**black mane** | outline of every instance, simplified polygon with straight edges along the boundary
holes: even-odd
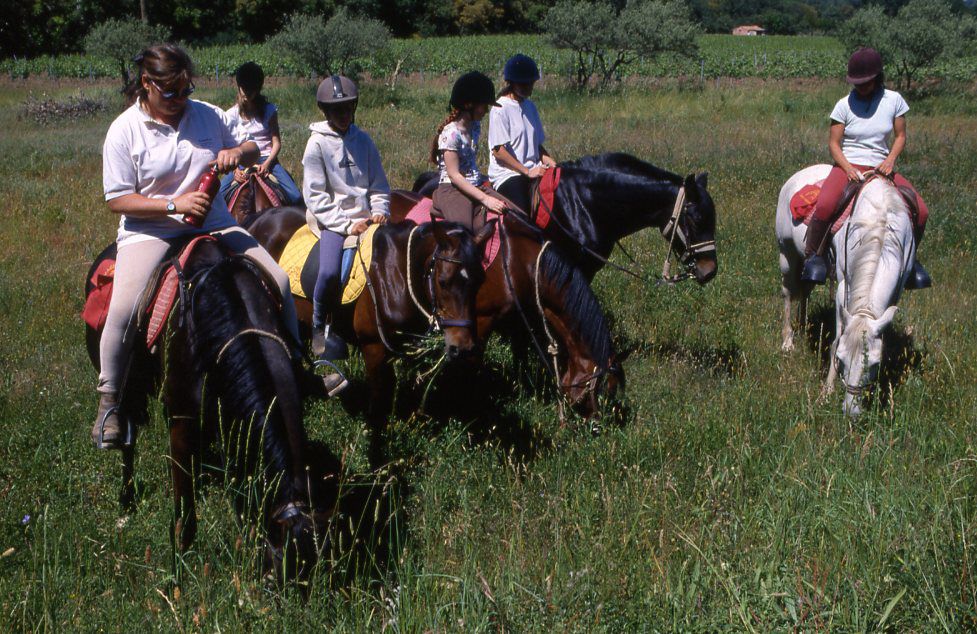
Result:
[[[569,161],[559,164],[563,169],[578,169],[601,173],[606,173],[617,176],[624,175],[678,185],[682,184],[682,177],[625,153],[605,153],[598,155],[585,156],[573,161]]]

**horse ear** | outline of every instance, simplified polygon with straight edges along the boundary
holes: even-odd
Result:
[[[474,237],[473,241],[477,248],[483,248],[484,245],[488,240],[494,234],[498,220],[494,219],[485,224],[477,233]]]
[[[702,172],[696,176],[696,182],[701,188],[706,189],[708,180],[708,172]]]
[[[870,327],[873,333],[877,336],[889,325],[891,324],[898,309],[897,306],[889,306],[879,318],[870,322]]]
[[[442,223],[435,221],[431,221],[431,229],[434,237],[438,245],[443,248],[450,248],[450,241],[447,232],[442,225]]]
[[[684,185],[687,201],[698,203],[700,199],[698,187],[695,176],[694,174],[690,174],[685,178]]]

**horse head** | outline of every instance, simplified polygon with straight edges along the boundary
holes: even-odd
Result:
[[[897,306],[889,306],[879,318],[863,313],[850,314],[845,306],[841,306],[843,330],[838,339],[835,355],[835,359],[846,390],[844,405],[845,413],[854,418],[861,414],[862,396],[876,380],[882,357],[883,348],[882,333],[892,321],[897,310]]]
[[[452,227],[440,222],[433,222],[429,224],[435,244],[426,261],[428,285],[433,318],[444,333],[445,343],[445,355],[449,361],[468,356],[476,350],[477,344],[475,314],[475,297],[485,276],[481,265],[482,249],[495,230],[496,223],[493,219],[473,236],[460,226]]]
[[[708,174],[704,172],[697,175],[689,174],[685,179],[683,185],[685,200],[681,205],[678,200],[671,219],[664,227],[663,234],[670,242],[673,252],[694,276],[699,285],[704,285],[714,278],[718,270],[715,239],[716,209],[707,189]]]

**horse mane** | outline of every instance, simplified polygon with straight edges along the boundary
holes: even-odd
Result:
[[[586,156],[573,161],[563,162],[560,166],[567,169],[580,169],[600,173],[608,173],[616,176],[625,175],[649,180],[666,182],[671,184],[680,185],[683,180],[681,176],[653,165],[629,154],[617,152]]]
[[[577,332],[588,349],[592,358],[600,369],[607,369],[611,366],[612,344],[606,318],[599,303],[583,273],[555,248],[547,248],[543,255],[540,265],[543,278],[553,285],[558,295],[564,298],[565,316]]]
[[[271,339],[252,335],[238,336],[246,328],[265,330],[287,342],[288,334],[278,315],[277,301],[255,264],[244,258],[223,256],[203,278],[199,278],[186,313],[188,333],[187,344],[195,364],[194,369],[203,380],[204,412],[217,411],[218,397],[221,421],[241,424],[238,438],[243,444],[260,441],[266,475],[285,474],[278,488],[278,497],[292,494],[291,467],[292,460],[283,410],[290,396],[301,406],[300,396],[280,393],[279,386],[290,379],[281,380],[284,368],[291,367],[292,361],[287,351]],[[246,455],[242,446],[235,451],[240,458]]]
[[[873,198],[870,190],[865,191],[859,197],[858,211],[866,210],[857,214],[853,211],[851,221],[857,229],[855,243],[848,257],[847,265],[852,274],[849,281],[848,304],[847,309],[852,314],[871,314],[873,318],[879,316],[874,313],[871,304],[874,286],[883,261],[885,244],[896,237],[890,229],[889,218],[891,214],[908,214],[908,207],[896,187],[883,180],[876,180],[882,187],[879,198]]]

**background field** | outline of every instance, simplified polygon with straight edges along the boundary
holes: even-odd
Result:
[[[392,455],[405,462],[388,489],[396,513],[378,517],[393,546],[390,559],[372,562],[372,574],[318,576],[305,603],[295,592],[277,592],[257,577],[253,535],[238,526],[221,485],[205,488],[196,550],[174,561],[168,537],[171,515],[165,425],[158,414],[141,438],[138,472],[143,489],[138,513],[119,520],[117,456],[90,447],[95,377],[86,358],[79,315],[84,270],[114,234],[115,222],[101,202],[100,145],[118,106],[114,84],[30,79],[4,82],[0,91],[0,194],[4,203],[0,248],[0,630],[195,630],[518,631],[833,630],[954,631],[977,628],[975,392],[974,239],[977,143],[973,94],[911,100],[909,149],[901,168],[926,196],[933,213],[922,254],[936,281],[935,289],[905,296],[892,333],[882,399],[856,424],[840,416],[840,396],[823,405],[814,403],[823,370],[816,331],[793,356],[779,353],[780,301],[772,218],[779,186],[795,169],[825,159],[826,114],[845,89],[841,82],[804,80],[645,81],[599,97],[580,96],[546,80],[537,94],[553,152],[562,159],[609,150],[624,150],[681,173],[706,169],[719,212],[720,275],[709,287],[656,288],[607,271],[594,284],[608,312],[620,347],[635,350],[625,365],[633,417],[621,426],[558,425],[550,396],[515,380],[505,346],[493,346],[489,360],[500,389],[478,420],[440,422],[423,415],[401,417],[393,427]],[[448,80],[369,86],[357,119],[374,135],[394,186],[405,186],[424,163],[428,139],[442,115]],[[332,402],[308,411],[309,434],[344,457],[351,486],[367,480],[361,418]],[[281,106],[285,165],[300,179],[299,158],[314,111],[312,83],[278,81],[266,91]],[[40,125],[24,112],[42,98],[83,97],[105,108],[92,116]],[[649,274],[659,265],[666,246],[650,231],[626,243]],[[203,81],[199,97],[227,106],[234,94],[229,84]],[[831,329],[827,294],[814,297],[814,322]]]
[[[640,62],[625,70],[624,75],[667,77],[763,77],[767,78],[808,77],[834,78],[843,72],[847,56],[836,38],[824,36],[785,36],[739,37],[728,35],[704,35],[699,38],[700,56],[696,59],[666,57],[655,61]],[[358,67],[373,77],[389,77],[400,62],[401,73],[454,74],[475,68],[494,76],[500,74],[505,61],[516,52],[528,54],[538,61],[544,76],[561,77],[571,75],[573,54],[550,47],[539,35],[489,35],[392,40],[389,48],[368,59],[359,60]],[[298,69],[263,45],[236,45],[191,49],[199,74],[210,77],[224,77],[245,61],[255,60],[270,74],[288,76],[300,74]],[[0,60],[0,75],[18,79],[30,76],[89,78],[118,76],[118,68],[110,61],[79,55]],[[964,57],[925,71],[926,76],[958,80],[972,78],[977,72],[977,57]]]

